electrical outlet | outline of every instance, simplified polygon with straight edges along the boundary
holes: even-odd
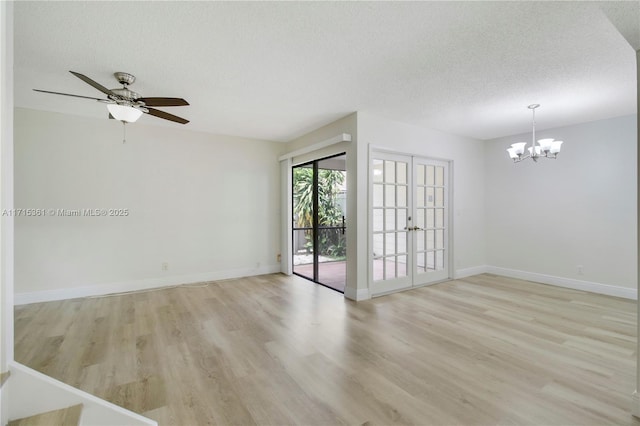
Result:
[[[281,262],[281,254],[277,254],[277,262]]]
[[[161,266],[162,270],[163,271],[167,271],[169,267],[169,266],[168,262],[162,262]]]
[[[584,266],[582,265],[577,265],[577,274],[579,275],[583,275],[584,273]]]

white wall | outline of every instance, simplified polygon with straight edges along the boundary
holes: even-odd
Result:
[[[439,159],[452,160],[453,174],[453,249],[454,261],[453,270],[456,276],[468,275],[480,270],[485,264],[485,223],[484,196],[485,192],[484,175],[484,147],[481,141],[414,126],[389,120],[366,113],[358,113],[358,121],[359,143],[363,145],[389,149],[404,153]],[[368,161],[366,155],[363,160],[365,165]]]
[[[514,271],[522,271],[586,282],[585,289],[591,284],[594,291],[603,290],[597,284],[634,289],[637,285],[637,270],[636,221],[637,217],[636,146],[637,142],[636,116],[627,116],[538,132],[537,136],[564,140],[562,151],[557,160],[541,160],[536,164],[530,161],[514,164],[509,160],[505,150],[515,141],[530,141],[531,134],[503,138],[486,142],[486,204],[487,260],[489,265]],[[583,265],[583,275],[578,274],[578,265]]]
[[[128,217],[16,217],[16,303],[148,287],[279,271],[279,172],[277,159],[282,144],[151,126],[144,123],[149,117],[127,126],[127,143],[122,144],[122,124],[113,120],[101,120],[16,108],[15,123],[16,156],[15,175],[16,207],[53,209],[126,208],[131,212]],[[168,271],[162,271],[162,262],[168,262]]]

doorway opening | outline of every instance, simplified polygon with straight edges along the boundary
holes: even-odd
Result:
[[[317,160],[292,167],[293,200],[292,204],[293,232],[292,239],[293,273],[334,290],[344,293],[346,282],[346,154],[341,154]]]

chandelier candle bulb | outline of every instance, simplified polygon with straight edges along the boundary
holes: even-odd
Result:
[[[518,158],[518,154],[516,152],[515,148],[511,148],[507,149],[507,151],[509,154],[511,159],[516,159]]]
[[[553,141],[550,149],[550,153],[555,154],[559,153],[561,148],[563,141]]]
[[[539,139],[538,142],[542,151],[546,152],[550,151],[554,139],[550,138],[546,138],[548,139]]]
[[[511,146],[514,150],[514,151],[517,155],[521,155],[523,154],[525,150],[526,142],[519,142],[511,145]]]

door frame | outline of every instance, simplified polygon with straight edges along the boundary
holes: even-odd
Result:
[[[436,284],[453,279],[455,274],[454,269],[455,264],[454,259],[454,199],[453,195],[454,181],[454,161],[450,159],[439,157],[401,151],[384,147],[369,144],[368,148],[367,163],[367,196],[368,200],[367,205],[367,263],[367,284],[370,296],[373,297],[381,296],[397,292]],[[448,277],[442,280],[395,289],[385,290],[376,293],[372,292],[373,286],[373,176],[373,161],[375,153],[408,157],[411,161],[413,170],[413,158],[418,157],[424,159],[446,162],[448,166],[448,183],[447,194],[449,203],[448,204],[447,220],[449,225],[447,231],[448,245],[449,249],[447,254],[448,266]],[[413,193],[413,184],[414,174],[412,169],[410,186]]]

